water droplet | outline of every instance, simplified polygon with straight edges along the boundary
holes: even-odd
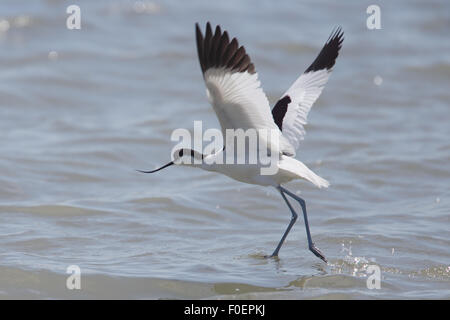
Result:
[[[50,51],[48,55],[48,59],[53,61],[58,59],[58,52],[54,51]]]
[[[0,20],[0,32],[7,32],[9,30],[10,26],[10,24],[8,20]]]
[[[30,25],[31,23],[31,18],[28,16],[24,15],[20,15],[14,19],[14,24],[15,26],[20,28],[21,27],[25,27]]]
[[[134,3],[133,8],[135,12],[139,13],[143,13],[145,10],[145,5],[142,1],[138,1]]]
[[[136,1],[133,5],[133,9],[136,13],[141,14],[143,13],[152,14],[160,12],[161,7],[157,4],[152,2],[140,1]]]
[[[380,86],[382,84],[383,80],[381,76],[378,75],[374,77],[373,81],[375,85]]]

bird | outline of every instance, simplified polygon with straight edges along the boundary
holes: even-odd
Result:
[[[225,164],[215,160],[222,159],[231,153],[227,144],[220,150],[207,154],[188,148],[175,149],[172,154],[172,161],[154,170],[137,170],[143,173],[154,173],[173,165],[189,166],[220,173],[238,181],[250,184],[276,188],[290,210],[291,218],[289,223],[273,253],[265,258],[276,258],[285,240],[298,217],[288,197],[299,203],[302,210],[309,250],[327,264],[327,258],[313,242],[309,226],[305,200],[282,185],[293,180],[302,179],[310,182],[318,188],[328,188],[329,182],[316,174],[303,163],[295,158],[301,141],[304,140],[307,116],[312,106],[320,95],[331,74],[344,39],[341,26],[335,27],[316,58],[279,99],[271,110],[268,99],[263,90],[253,63],[243,46],[240,46],[236,38],[230,39],[227,30],[223,31],[218,24],[214,30],[207,21],[204,35],[197,22],[195,28],[197,51],[202,74],[206,86],[207,96],[218,118],[223,136],[230,129],[266,129],[274,133],[278,140],[279,144],[267,144],[267,151],[276,161],[276,174],[262,175],[261,164]]]

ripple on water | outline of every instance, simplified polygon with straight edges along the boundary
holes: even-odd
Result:
[[[102,210],[85,208],[65,205],[36,205],[34,206],[0,206],[0,212],[11,213],[21,213],[39,216],[44,217],[77,217],[82,216],[105,215],[109,212]]]

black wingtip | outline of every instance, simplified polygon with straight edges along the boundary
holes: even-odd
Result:
[[[325,44],[319,54],[314,61],[308,68],[305,73],[312,71],[316,71],[324,69],[330,70],[335,64],[336,59],[338,56],[340,48],[341,49],[344,38],[344,33],[341,26],[338,26],[334,28]]]
[[[329,41],[337,37],[341,37],[343,34],[342,27],[339,25],[334,27],[326,43],[331,42]]]
[[[240,46],[236,38],[234,38],[230,41],[227,31],[222,31],[220,25],[217,25],[213,34],[213,29],[209,20],[206,24],[206,29],[204,35],[202,33],[198,23],[196,23],[196,37],[199,60],[202,72],[204,73],[211,68],[223,68],[238,72],[249,72],[250,74],[254,74],[255,70],[254,66],[246,52],[244,47]]]
[[[328,42],[335,41],[337,41],[340,49],[344,39],[344,33],[341,26],[336,26],[334,30],[330,36],[330,38]]]

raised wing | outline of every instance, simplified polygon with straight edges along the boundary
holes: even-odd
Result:
[[[339,26],[330,36],[317,57],[304,73],[298,78],[276,104],[272,111],[273,118],[276,124],[293,147],[297,149],[300,143],[304,138],[305,134],[304,126],[307,122],[307,116],[312,106],[320,95],[331,73],[343,41],[343,32]]]
[[[247,130],[251,128],[258,129],[270,129],[275,130],[280,139],[279,152],[289,155],[293,155],[295,150],[282,135],[280,130],[275,123],[272,117],[268,100],[260,85],[254,66],[246,52],[244,47],[239,45],[236,37],[230,41],[227,31],[222,32],[220,26],[217,26],[213,35],[211,24],[207,22],[205,37],[196,23],[196,36],[198,53],[200,64],[207,90],[207,95],[216,113],[225,138],[226,129],[240,129]]]

